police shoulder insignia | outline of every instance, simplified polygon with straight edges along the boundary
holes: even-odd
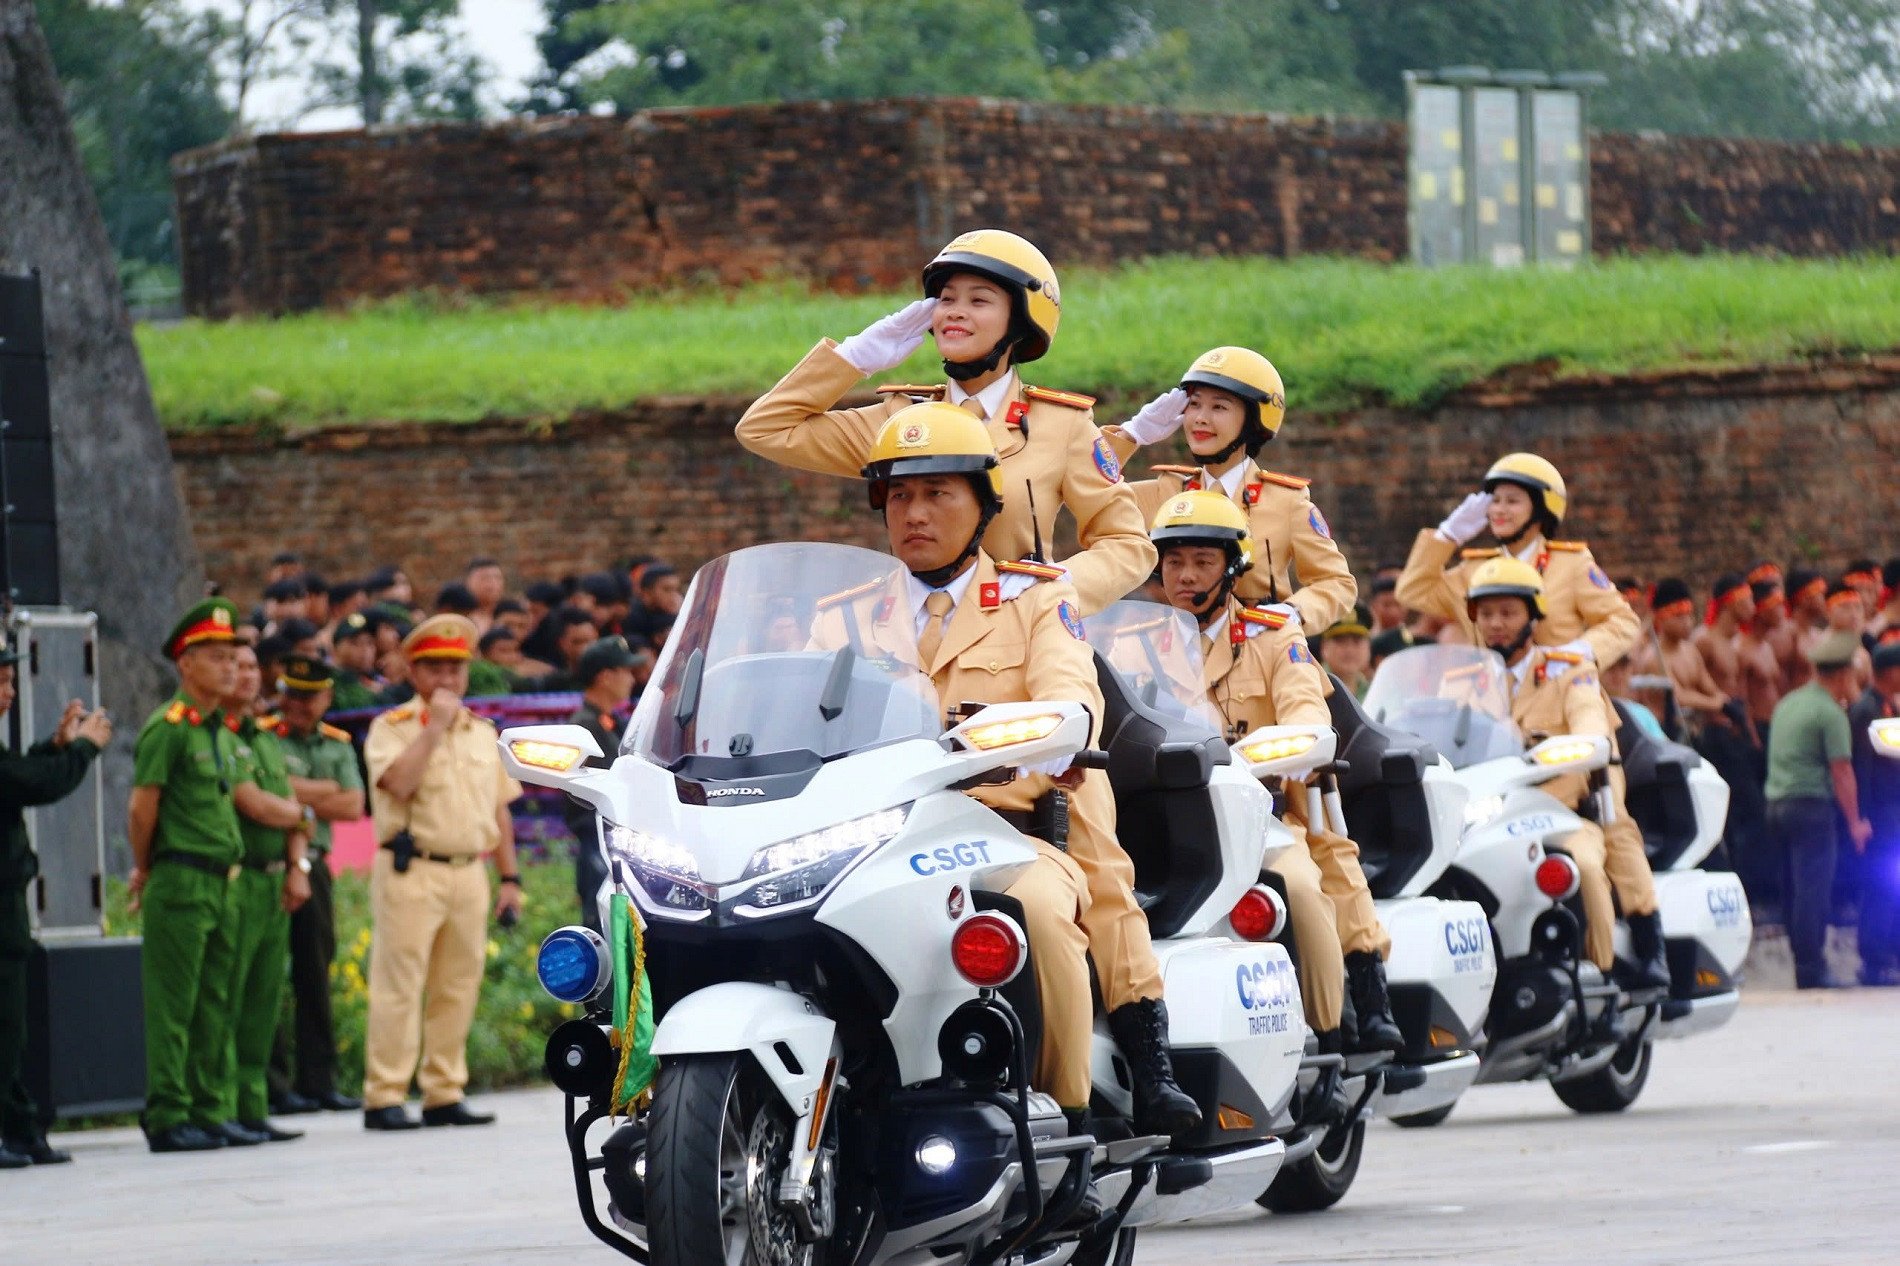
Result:
[[[280,715],[272,714],[260,719],[258,723],[261,728],[266,730],[281,738],[288,733],[288,725]]]
[[[1108,483],[1112,484],[1121,481],[1122,471],[1120,462],[1106,438],[1098,436],[1093,445],[1093,462]]]
[[[877,393],[882,396],[903,395],[919,400],[939,400],[944,398],[947,392],[947,387],[943,385],[924,385],[892,384],[876,387]]]
[[[1264,629],[1279,630],[1285,627],[1290,617],[1284,612],[1253,608],[1242,608],[1239,613],[1239,617],[1244,623]]]
[[[174,701],[166,711],[164,715],[167,722],[175,725],[185,719],[187,711],[187,705],[182,701]]]
[[[867,582],[858,586],[819,599],[816,605],[821,611],[867,594],[877,589],[886,582],[880,579]]]
[[[1028,559],[1022,560],[998,561],[995,566],[999,573],[1027,575],[1040,580],[1059,580],[1066,576],[1066,571],[1061,567]]]
[[[1199,468],[1191,466],[1159,464],[1149,467],[1150,474],[1157,475],[1175,475],[1184,478],[1191,478],[1199,474]]]
[[[1065,600],[1058,603],[1057,613],[1065,628],[1079,641],[1086,641],[1086,636],[1077,608],[1069,602]]]
[[[1312,665],[1315,661],[1305,642],[1301,640],[1296,640],[1289,645],[1287,653],[1289,662],[1297,665],[1301,664]]]
[[[1330,530],[1326,520],[1317,506],[1309,506],[1308,523],[1317,535],[1326,539],[1330,539]]]
[[[1544,655],[1545,660],[1567,665],[1576,665],[1585,662],[1584,657],[1576,653],[1562,650],[1547,650]]]
[[[409,706],[405,706],[388,711],[383,715],[391,722],[398,722],[405,721],[416,715],[416,708]]]
[[[319,723],[319,732],[324,738],[347,743],[351,741],[351,736],[348,731],[336,726],[326,723]]]
[[[1475,561],[1499,557],[1503,551],[1495,548],[1465,548],[1459,553],[1462,559]]]
[[[1587,574],[1591,584],[1600,589],[1609,590],[1614,587],[1613,583],[1606,573],[1598,565],[1592,564],[1588,570]]]
[[[1257,472],[1262,480],[1296,490],[1307,490],[1312,480],[1291,475],[1278,473],[1262,469]]]
[[[1056,404],[1079,410],[1091,410],[1096,403],[1096,398],[1084,394],[1061,391],[1042,387],[1026,386],[1022,389],[1024,396],[1032,400]]]
[[[1578,541],[1568,541],[1550,540],[1546,542],[1547,548],[1553,551],[1576,553],[1585,552],[1589,549],[1586,542]]]

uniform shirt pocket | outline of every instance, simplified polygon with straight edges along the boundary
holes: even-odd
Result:
[[[958,669],[995,675],[1022,668],[1027,659],[1027,644],[1021,641],[1001,642],[987,639],[963,651],[956,660]]]

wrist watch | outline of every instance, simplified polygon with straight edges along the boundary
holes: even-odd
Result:
[[[518,874],[502,874],[498,876],[498,883],[505,884],[512,884],[520,887],[521,880]]]
[[[312,871],[312,862],[308,855],[304,855],[299,857],[295,863],[296,869],[307,876]]]

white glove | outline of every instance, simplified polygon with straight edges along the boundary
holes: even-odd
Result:
[[[1488,520],[1488,509],[1492,500],[1491,493],[1477,492],[1468,495],[1438,527],[1438,533],[1446,540],[1461,545],[1477,536],[1486,527]]]
[[[1017,772],[1018,777],[1025,777],[1040,774],[1053,778],[1057,778],[1068,772],[1073,762],[1073,756],[1065,756],[1049,761],[1018,767]]]
[[[858,334],[845,339],[836,349],[839,355],[867,376],[895,367],[907,359],[923,342],[931,327],[932,314],[937,303],[934,297],[915,301],[896,312],[880,319]]]
[[[1187,402],[1187,394],[1182,388],[1176,387],[1158,396],[1120,427],[1123,434],[1141,446],[1154,444],[1171,436],[1181,427]]]
[[[1595,664],[1594,650],[1585,639],[1580,638],[1561,645],[1555,649],[1561,651],[1571,653],[1579,656],[1589,663]]]
[[[999,598],[1004,601],[1013,600],[1036,585],[1043,582],[1042,578],[1019,573],[1006,573],[999,580]],[[1061,563],[1047,563],[1042,565],[1056,568],[1062,572],[1062,579],[1068,579],[1070,575],[1069,569]]]

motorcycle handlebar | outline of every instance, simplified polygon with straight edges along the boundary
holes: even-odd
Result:
[[[1071,768],[1106,770],[1109,766],[1109,754],[1103,749],[1084,749],[1075,755],[1071,763]]]

